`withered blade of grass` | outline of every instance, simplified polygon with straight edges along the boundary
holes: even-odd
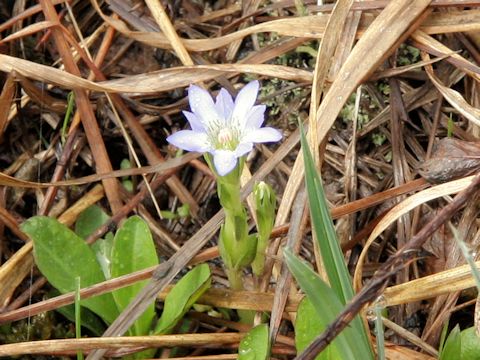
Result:
[[[94,158],[97,171],[101,173],[111,172],[113,169],[108,156],[105,144],[102,137],[90,102],[87,93],[83,90],[74,90],[78,110],[81,116],[83,126],[92,154]],[[67,71],[80,78],[80,71],[73,58],[67,43],[61,29],[53,26],[52,30],[55,43]],[[122,204],[118,190],[119,185],[117,179],[104,179],[104,184],[107,198],[113,213],[116,213],[120,208]],[[39,0],[46,19],[47,20],[60,24],[57,12],[50,1],[44,0]]]
[[[19,73],[13,73],[14,77],[18,78],[22,89],[30,98],[34,102],[42,107],[42,109],[49,110],[59,114],[65,114],[67,107],[67,102],[61,99],[56,98],[48,94],[48,92],[38,87],[28,79],[24,77]]]
[[[202,154],[191,152],[177,158],[173,158],[159,164],[137,168],[126,169],[111,171],[107,173],[90,175],[76,179],[74,179],[49,183],[40,183],[21,180],[11,176],[9,176],[0,172],[0,184],[5,186],[33,188],[46,188],[52,186],[58,187],[63,186],[82,185],[107,179],[155,173],[162,174],[170,172],[182,166],[199,157]]]
[[[319,46],[313,78],[309,115],[309,124],[314,124],[320,100],[324,92],[327,77],[335,58],[335,53],[341,37],[345,30],[345,24],[353,1],[338,1],[326,25],[324,37]],[[276,226],[285,223],[290,213],[290,204],[295,203],[297,213],[291,222],[295,225],[290,228],[287,241],[291,249],[296,249],[300,244],[300,239],[305,228],[304,218],[308,218],[308,208],[303,204],[296,203],[303,200],[306,204],[307,196],[305,190],[288,193],[284,193],[275,220]],[[269,340],[273,342],[279,328],[288,292],[283,286],[291,284],[291,275],[284,263],[280,269],[280,274],[278,280],[280,284],[276,292],[275,306],[271,314]],[[310,126],[308,133],[308,146],[312,149],[318,149],[320,145],[316,126]],[[267,262],[268,268],[262,280],[262,290],[266,290],[273,268],[274,262]],[[301,187],[300,183],[304,181],[303,172],[292,171],[292,175],[288,182],[297,184],[296,188]],[[323,140],[322,155],[316,150],[311,151],[316,167],[320,164],[326,144]],[[314,244],[315,260],[321,272],[324,272],[318,249]],[[280,238],[277,238],[271,248],[270,252],[279,247]]]
[[[260,5],[262,1],[258,0],[250,0],[248,1],[242,2],[242,14],[243,16],[247,15],[238,25],[239,30],[249,27],[248,26],[250,22],[248,14],[254,13]],[[234,60],[240,48],[243,39],[237,39],[229,44],[225,55],[226,61],[230,62]],[[258,38],[252,34],[253,45],[256,50],[259,48],[258,43]]]
[[[273,344],[276,340],[289,294],[296,290],[292,285],[292,275],[287,267],[286,263],[282,263],[281,270],[276,282],[274,300],[272,306],[269,333],[269,338],[270,344]],[[299,252],[309,216],[307,202],[307,193],[304,186],[299,191],[293,207],[289,230],[285,247],[291,249],[296,253]]]
[[[443,269],[451,269],[463,264],[466,259],[459,245],[460,240],[471,249],[478,249],[479,244],[478,241],[477,231],[472,231],[480,211],[478,204],[480,197],[480,192],[472,193],[469,200],[465,205],[460,218],[457,229],[446,235],[441,241],[446,253]],[[431,305],[425,325],[422,332],[422,339],[432,345],[437,345],[439,341],[446,320],[449,319],[460,296],[460,292],[450,290],[448,294],[436,297]],[[478,283],[478,278],[473,277]],[[473,271],[470,274],[475,275]],[[445,321],[439,321],[441,319]]]
[[[1,24],[0,25],[0,33],[5,31],[13,26],[18,22],[26,19],[42,11],[41,5],[37,4],[27,9],[21,13],[9,19]],[[63,4],[66,0],[53,0],[50,2],[54,5]]]
[[[429,13],[424,11],[429,4],[428,0],[417,1],[403,0],[390,3],[388,7],[378,16],[353,49],[324,98],[315,116],[319,140],[326,138],[329,131],[349,96],[359,84],[373,72],[377,67],[391,52],[397,46],[412,32],[420,25],[421,21]],[[280,208],[284,213],[288,213],[290,202],[284,199],[292,199],[299,186],[298,177],[291,177],[288,182],[283,197],[284,208]],[[303,157],[301,152],[295,161],[292,172],[298,176],[304,173]]]
[[[321,38],[329,15],[325,15],[311,16],[295,18],[280,19],[256,25],[221,37],[202,40],[203,39],[181,39],[188,51],[206,51],[215,49],[229,44],[252,34],[262,32],[270,32],[274,31],[283,36],[290,36],[316,38]],[[423,24],[422,30],[429,34],[433,34],[455,32],[474,31],[480,29],[480,11],[476,10],[463,10],[458,11],[435,13]],[[117,19],[113,19],[106,16],[100,12],[104,20],[118,31],[131,38],[151,46],[163,48],[171,48],[171,43],[161,34],[152,30],[152,32],[133,32],[128,30],[123,23]],[[372,14],[364,14],[360,29],[358,35],[362,34],[375,18]],[[353,9],[361,10],[362,8],[357,5]],[[5,24],[1,24],[0,29],[6,28]],[[9,27],[13,24],[9,23]]]
[[[216,49],[222,47],[252,34],[262,32],[275,32],[283,36],[307,37],[315,39],[322,38],[329,16],[328,14],[274,20],[252,26],[220,37],[204,39],[180,39],[188,51],[207,51]],[[100,9],[96,1],[93,2],[94,7],[105,22],[127,37],[131,38],[150,46],[169,49],[171,48],[170,43],[165,36],[157,32],[152,32],[130,31],[122,21],[106,16]],[[431,34],[438,32],[450,32],[454,27],[456,31],[471,31],[480,29],[480,12],[476,10],[472,10],[472,16],[466,18],[467,23],[460,17],[450,17],[448,12],[439,14],[426,30]],[[376,20],[374,14],[365,14],[357,35],[359,36],[364,33],[369,26]]]
[[[239,333],[203,333],[199,334],[186,334],[147,336],[122,337],[106,338],[90,338],[72,339],[50,340],[27,342],[12,344],[0,345],[0,356],[13,356],[25,354],[35,355],[36,354],[54,354],[65,351],[76,351],[81,350],[86,351],[95,349],[103,346],[109,349],[117,349],[127,347],[139,347],[137,346],[154,347],[197,346],[202,345],[216,345],[232,343],[238,343],[245,334]]]
[[[325,332],[316,338],[301,354],[296,357],[296,360],[311,360],[327,346],[350,322],[361,310],[367,304],[375,300],[386,286],[389,279],[405,266],[403,265],[410,259],[416,255],[417,251],[421,246],[436,230],[456,213],[465,203],[471,196],[472,192],[478,191],[480,184],[480,173],[474,177],[474,178],[469,186],[455,196],[452,202],[440,210],[434,218],[430,221],[400,249],[384,263],[380,267],[374,276],[354,297],[334,322],[329,325]]]
[[[417,30],[412,34],[413,44],[421,50],[423,50],[428,53],[437,56],[443,56],[447,54],[451,54],[452,55],[444,59],[456,67],[462,70],[471,76],[478,81],[480,78],[480,67],[468,60],[458,53],[452,54],[453,52],[451,49],[429,35],[419,30]]]
[[[33,24],[29,25],[18,31],[6,37],[0,41],[1,43],[5,43],[13,41],[25,37],[36,34],[36,33],[48,30],[56,25],[55,22],[49,21],[41,21]]]
[[[147,74],[128,76],[122,79],[102,81],[97,83],[50,67],[6,55],[0,54],[0,70],[9,73],[16,71],[28,78],[43,81],[75,90],[78,89],[101,92],[144,93],[157,93],[191,85],[192,77],[199,81],[210,80],[220,75],[228,73],[250,73],[294,81],[312,82],[312,74],[308,71],[293,68],[279,65],[249,64],[221,64],[171,68]]]
[[[435,75],[432,67],[429,64],[426,68],[426,72],[429,77],[431,81],[437,89],[443,96],[447,102],[448,102],[462,115],[474,124],[480,127],[480,110],[479,110],[467,103],[467,102],[459,92],[448,87],[443,84],[439,78]],[[428,59],[427,54],[424,58]]]
[[[0,274],[0,280],[2,284],[0,291],[0,296],[1,304],[6,304],[13,296],[17,288],[22,282],[27,274],[31,272],[34,265],[34,259],[31,253],[31,245],[26,244],[20,250],[16,251],[14,255],[3,265]]]
[[[174,28],[163,7],[163,6],[159,0],[146,0],[146,3],[152,15],[156,21],[162,32],[166,37],[169,41],[172,48],[177,56],[181,61],[183,65],[194,65],[194,64],[188,52],[184,46],[180,38]]]
[[[9,111],[6,110],[11,108],[14,100],[16,89],[14,76],[11,72],[10,74],[8,74],[3,86],[2,90],[0,94],[0,109],[4,109],[0,113],[0,138],[2,138],[8,123],[8,117]]]
[[[363,272],[363,268],[366,257],[370,248],[374,242],[380,235],[384,231],[401,216],[429,201],[445,196],[457,193],[462,191],[470,185],[472,181],[473,176],[474,175],[434,186],[410,196],[400,203],[395,206],[386,213],[371,232],[363,247],[362,251],[358,259],[354,275],[354,286],[358,291],[362,286]]]
[[[427,65],[436,63],[445,59],[454,54],[460,53],[457,51],[450,54],[446,54],[430,60],[426,61],[421,61],[408,65],[391,68],[374,73],[373,75],[369,77],[369,81],[374,81],[382,79],[382,78],[395,77],[405,73],[418,69],[420,69]]]

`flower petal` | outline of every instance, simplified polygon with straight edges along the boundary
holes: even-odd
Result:
[[[251,142],[243,142],[239,144],[235,150],[235,154],[238,158],[248,153],[252,150],[253,146],[253,143]]]
[[[235,100],[235,104],[234,109],[232,115],[232,119],[235,119],[241,127],[245,127],[247,119],[246,115],[250,112],[251,108],[253,107],[256,100],[259,88],[259,81],[252,81],[243,87],[241,91],[238,94]]]
[[[232,97],[226,89],[222,88],[219,92],[216,98],[215,106],[217,111],[219,115],[223,117],[223,120],[227,120],[230,119],[234,107],[234,103]]]
[[[246,129],[250,129],[252,128],[256,129],[260,128],[264,121],[265,116],[264,115],[266,109],[266,105],[259,105],[257,106],[253,106],[252,108],[247,115],[246,125]]]
[[[234,152],[229,150],[216,150],[213,154],[213,161],[217,172],[220,176],[224,176],[233,170],[237,164],[237,158]]]
[[[205,132],[205,129],[202,123],[197,117],[196,115],[192,113],[187,111],[183,111],[184,116],[186,117],[193,131],[196,131]]]
[[[208,140],[207,133],[190,130],[182,130],[176,132],[168,137],[167,136],[167,141],[173,145],[181,149],[189,151],[204,152],[210,151],[212,148]]]
[[[242,139],[242,143],[249,142],[258,143],[273,142],[277,142],[282,139],[282,134],[276,129],[269,127],[265,127],[263,128],[257,129],[247,132]]]
[[[212,98],[209,93],[205,90],[199,87],[194,85],[190,85],[188,92],[189,103],[192,111],[202,123],[206,129],[208,124],[219,120],[220,117],[216,109]]]

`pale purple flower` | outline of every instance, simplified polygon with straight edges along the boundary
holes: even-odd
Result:
[[[219,91],[215,102],[207,91],[195,85],[190,85],[188,92],[190,107],[192,112],[185,111],[183,112],[193,130],[181,130],[169,136],[166,141],[184,150],[210,153],[213,157],[213,163],[218,174],[224,176],[233,170],[237,164],[239,158],[251,151],[254,143],[277,142],[283,137],[277,129],[269,127],[261,127],[264,121],[265,105],[254,105],[259,89],[259,81],[252,81],[239,92],[234,102],[231,95],[223,88]]]

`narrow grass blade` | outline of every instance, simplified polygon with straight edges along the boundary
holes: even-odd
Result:
[[[300,260],[287,248],[284,251],[284,257],[289,269],[317,312],[319,325],[322,331],[335,319],[336,315],[340,313],[344,306],[339,298],[331,288],[304,262]],[[335,347],[335,350],[331,352],[339,355],[338,359],[372,359],[370,349],[365,347],[361,335],[354,327],[349,327],[344,331],[331,343],[327,349],[331,346]]]
[[[380,360],[385,360],[385,346],[384,331],[384,327],[382,319],[382,308],[378,306],[374,306],[373,310],[375,315],[375,329],[377,349],[377,359]]]
[[[342,304],[346,304],[353,296],[354,293],[349,273],[345,263],[342,251],[338,242],[328,206],[326,202],[322,182],[317,172],[302,128],[301,131],[301,141],[305,164],[305,177],[310,209],[312,224],[317,237],[318,243],[330,284],[332,288],[341,300]]]
[[[75,281],[75,334],[77,339],[81,339],[81,327],[82,323],[81,318],[80,292],[81,286],[81,278],[76,276]],[[83,352],[81,351],[77,351],[77,360],[82,360],[84,359]]]
[[[341,248],[337,238],[333,223],[327,203],[321,179],[315,168],[314,162],[306,140],[302,125],[300,123],[301,141],[305,164],[305,179],[309,202],[311,219],[316,236],[327,275],[332,289],[342,304],[345,305],[354,295],[351,278],[347,268]],[[356,317],[352,322],[352,327],[358,333],[361,338],[357,345],[362,353],[368,354],[373,358],[368,335],[364,326],[360,318]]]

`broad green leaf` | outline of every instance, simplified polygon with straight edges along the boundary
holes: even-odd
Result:
[[[84,239],[88,238],[91,234],[101,226],[106,223],[109,217],[103,210],[103,209],[96,205],[92,205],[82,212],[78,218],[75,225],[75,233],[79,236]]]
[[[480,339],[477,335],[473,326],[462,331],[460,335],[461,337],[461,360],[480,360]]]
[[[327,275],[329,279],[329,284],[343,305],[347,304],[354,294],[350,275],[348,271],[340,245],[338,241],[333,223],[327,203],[321,179],[316,170],[303,130],[302,126],[300,123],[302,150],[303,150],[305,165],[305,178],[309,201],[311,220]],[[373,354],[371,349],[368,335],[364,325],[359,316],[352,321],[351,325],[361,337],[359,345],[362,352],[367,350],[373,360]]]
[[[202,264],[197,266],[186,274],[173,288],[166,297],[164,305],[164,309],[155,329],[153,334],[167,334],[175,327],[177,323],[198,299],[211,285],[211,277],[210,270],[207,264]]]
[[[458,360],[462,350],[462,339],[459,326],[457,325],[450,333],[445,342],[441,353],[439,357],[440,360]]]
[[[323,331],[329,325],[342,310],[344,306],[333,290],[324,282],[317,275],[306,263],[298,259],[289,249],[285,248],[284,255],[287,265],[299,285],[311,302],[317,312],[319,325]],[[371,350],[365,347],[362,341],[361,335],[354,327],[347,327],[344,331],[337,336],[330,346],[335,347],[335,353],[341,354],[339,359],[367,359],[372,358]]]
[[[41,216],[37,216],[29,219],[20,226],[24,232],[28,234],[33,241],[34,249],[34,255],[37,266],[50,283],[62,293],[70,292],[75,290],[75,277],[81,277],[81,287],[87,287],[105,280],[103,273],[92,251],[85,241],[68,228],[54,219]],[[111,294],[108,293],[80,301],[81,304],[100,316],[108,323],[113,322],[119,313]]]
[[[239,348],[239,353],[238,360],[266,360],[269,355],[269,341],[268,326],[265,324],[260,324],[249,331],[245,336],[240,343]]]
[[[117,277],[150,267],[158,264],[158,259],[151,233],[146,223],[139,216],[132,216],[124,222],[122,226],[115,234],[112,252],[112,256],[111,271],[112,277]],[[129,304],[145,285],[147,281],[142,281],[121,289],[115,290],[112,294],[118,307],[121,311],[126,308]],[[155,315],[154,304],[152,303],[143,314],[139,317],[130,330],[133,335],[147,335],[153,319]]]
[[[320,335],[325,328],[319,319],[318,313],[307,296],[300,303],[297,312],[297,316],[295,322],[295,341],[297,352],[300,353],[319,335]],[[341,358],[335,346],[329,346],[320,354],[314,359],[318,360]],[[336,357],[332,355],[336,353]]]

